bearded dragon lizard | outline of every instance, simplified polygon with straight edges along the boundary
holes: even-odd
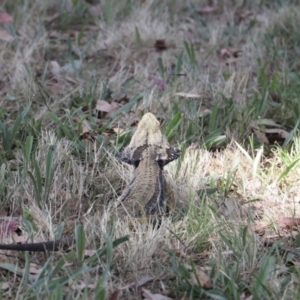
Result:
[[[130,144],[119,154],[119,159],[124,162],[134,166],[133,177],[130,182],[116,202],[114,207],[117,217],[122,217],[126,215],[137,217],[143,215],[160,215],[165,213],[166,209],[166,184],[163,172],[163,167],[180,156],[180,151],[170,146],[166,138],[161,132],[159,122],[152,113],[146,113],[142,118],[138,124],[137,130],[132,137]],[[0,249],[7,250],[40,252],[51,251],[55,251],[70,245],[74,242],[74,236],[68,236],[55,241],[25,244],[0,244]]]
[[[141,214],[150,215],[160,215],[166,212],[166,184],[163,172],[163,167],[180,156],[180,151],[170,146],[166,138],[161,132],[159,122],[152,113],[146,113],[140,121],[136,131],[132,137],[130,144],[119,154],[119,159],[124,162],[134,166],[133,178],[129,184],[118,199],[116,205],[116,212],[118,216],[125,214],[133,216],[140,216]]]

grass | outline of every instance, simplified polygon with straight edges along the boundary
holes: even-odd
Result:
[[[300,157],[299,126],[299,21],[300,7],[297,1],[224,1],[211,7],[208,1],[82,1],[36,1],[3,1],[0,7],[0,179],[1,222],[0,229],[2,243],[51,240],[73,231],[78,241],[70,252],[45,254],[1,252],[0,294],[4,299],[87,299],[152,299],[149,293],[160,294],[173,299],[299,299],[299,255],[296,249],[299,245],[299,161]],[[138,120],[149,110],[161,121],[163,131],[172,145],[181,149],[181,158],[166,167],[166,176],[175,196],[176,203],[173,211],[157,229],[133,219],[129,224],[111,216],[107,210],[108,204],[116,199],[130,178],[131,170],[117,161],[116,155],[129,142]],[[18,230],[9,236],[2,232],[8,217],[16,217]],[[296,223],[286,226],[287,218],[294,218]],[[3,12],[13,17],[8,23]]]

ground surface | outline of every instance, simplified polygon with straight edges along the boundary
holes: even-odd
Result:
[[[45,255],[2,251],[0,267],[1,298],[9,299],[130,299],[299,299],[299,251],[300,243],[299,180],[300,140],[298,136],[300,108],[300,34],[300,7],[297,1],[174,1],[62,0],[17,0],[0,2],[0,184],[1,218],[0,233],[2,243],[49,240],[74,231],[78,241],[71,252]],[[157,116],[170,143],[182,151],[181,159],[167,166],[166,175],[177,203],[170,216],[165,218],[159,229],[135,220],[128,222],[114,220],[107,212],[107,203],[115,200],[130,179],[131,169],[117,161],[116,154],[127,145],[140,117],[148,110]]]

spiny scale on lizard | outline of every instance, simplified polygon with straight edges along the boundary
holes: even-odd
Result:
[[[164,195],[165,187],[165,180],[163,174],[163,167],[161,161],[155,161],[156,154],[155,151],[155,147],[149,145],[143,152],[141,160],[136,163],[132,180],[118,199],[117,204],[120,207],[117,210],[117,215],[120,215],[121,211],[125,208],[127,214],[135,216],[140,216],[144,210],[146,215],[160,214],[164,212],[165,206],[165,199]],[[127,207],[133,211],[129,213]]]

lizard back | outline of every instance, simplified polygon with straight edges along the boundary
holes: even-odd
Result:
[[[156,157],[155,146],[149,146],[143,151],[141,160],[136,162],[132,180],[117,201],[119,215],[121,210],[123,210],[130,215],[139,216],[145,211],[146,216],[165,212],[164,211],[165,203],[165,179],[163,173],[163,166],[161,162],[155,160]]]

